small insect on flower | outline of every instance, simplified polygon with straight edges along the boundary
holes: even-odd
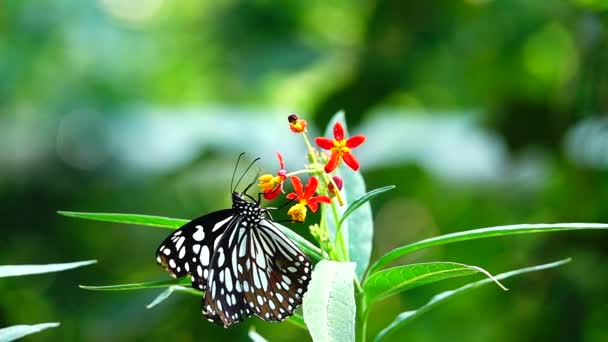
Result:
[[[333,129],[334,139],[331,139],[323,137],[318,137],[314,140],[318,146],[324,149],[332,151],[329,160],[325,166],[324,169],[326,173],[332,172],[338,165],[341,159],[353,170],[356,171],[359,169],[359,163],[355,157],[350,151],[350,150],[363,144],[366,138],[362,135],[356,135],[348,139],[345,139],[344,134],[344,129],[341,123],[336,122]]]
[[[311,177],[308,181],[304,192],[301,180],[296,176],[292,176],[291,179],[294,190],[294,192],[288,194],[286,197],[292,200],[298,200],[298,203],[290,208],[287,214],[291,217],[292,221],[299,222],[304,222],[307,211],[306,205],[315,213],[318,208],[318,203],[331,203],[331,199],[327,196],[313,196],[318,186],[318,181],[316,177]]]
[[[280,169],[279,169],[276,176],[269,174],[265,174],[259,177],[259,186],[263,193],[263,197],[268,200],[273,200],[282,192],[283,188],[283,182],[287,179],[286,175],[287,173],[285,169],[283,157],[278,151],[277,154]]]
[[[307,122],[306,120],[300,118],[298,114],[292,114],[288,116],[289,126],[293,133],[299,133],[306,132]]]
[[[256,182],[249,184],[243,192],[235,191],[244,174],[232,189],[232,208],[216,211],[195,219],[181,227],[163,241],[156,253],[157,262],[163,266],[175,277],[190,275],[193,288],[205,292],[201,305],[203,315],[210,321],[227,327],[241,321],[254,314],[267,321],[282,321],[293,314],[297,306],[301,304],[311,278],[311,261],[297,246],[276,227],[267,209],[260,207],[259,198],[255,200],[245,192]]]

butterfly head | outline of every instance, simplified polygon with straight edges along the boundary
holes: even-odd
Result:
[[[265,218],[266,213],[266,209],[262,208],[258,202],[253,201],[249,201],[246,194],[237,192],[233,192],[232,197],[233,209],[237,214],[241,216],[247,221],[253,224],[258,223]]]

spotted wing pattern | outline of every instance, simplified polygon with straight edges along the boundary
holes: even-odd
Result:
[[[311,266],[309,258],[304,254],[279,230],[267,219],[253,224],[243,219],[238,225],[223,237],[213,258],[208,282],[209,286],[203,301],[203,313],[210,321],[221,322],[226,327],[239,322],[253,314],[267,321],[281,321],[292,315],[295,309],[302,301],[302,296],[306,292],[311,274]]]
[[[292,315],[307,289],[311,275],[311,260],[265,216],[265,210],[260,207],[258,203],[245,201],[241,194],[235,193],[233,197],[233,209],[220,210],[198,218],[186,224],[165,239],[157,251],[157,261],[175,277],[191,276],[193,287],[205,292],[202,304],[202,313],[208,320],[227,327],[241,321],[254,314],[267,321],[281,321]]]
[[[193,220],[178,229],[163,241],[156,253],[156,260],[160,264],[174,277],[178,278],[191,274],[193,288],[203,291],[206,290],[207,280],[209,273],[208,269],[215,247],[235,216],[233,209],[225,209],[208,214]]]

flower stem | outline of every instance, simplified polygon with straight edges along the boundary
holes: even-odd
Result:
[[[355,327],[355,341],[360,342],[366,342],[366,326],[369,314],[365,293],[362,288],[358,280],[355,275],[354,281],[355,289],[356,308],[357,307]]]
[[[300,170],[294,171],[286,174],[286,175],[284,176],[289,177],[297,175],[306,173],[310,174],[313,173],[317,173],[317,170],[311,169],[302,169]]]
[[[349,260],[348,250],[342,232],[342,226],[337,208],[334,202],[332,200],[332,209],[334,221],[336,222],[336,232],[335,245],[335,249],[339,251],[340,260],[345,261]]]

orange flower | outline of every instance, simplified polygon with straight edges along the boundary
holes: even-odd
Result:
[[[344,127],[338,122],[336,122],[333,129],[334,139],[331,139],[323,137],[318,137],[314,140],[318,146],[324,149],[332,151],[329,160],[325,166],[325,172],[328,173],[332,172],[338,165],[341,158],[352,170],[357,171],[359,168],[359,163],[355,157],[350,151],[350,150],[359,146],[366,140],[365,136],[361,135],[357,135],[347,139],[344,138]]]
[[[304,192],[301,180],[296,176],[292,176],[291,179],[294,190],[294,192],[288,194],[286,197],[292,200],[298,200],[298,203],[293,206],[289,209],[288,214],[291,217],[293,221],[302,222],[305,220],[307,210],[306,205],[314,212],[318,209],[318,203],[331,203],[331,199],[327,196],[313,196],[318,186],[318,181],[316,177],[311,177],[306,185],[305,191]]]

